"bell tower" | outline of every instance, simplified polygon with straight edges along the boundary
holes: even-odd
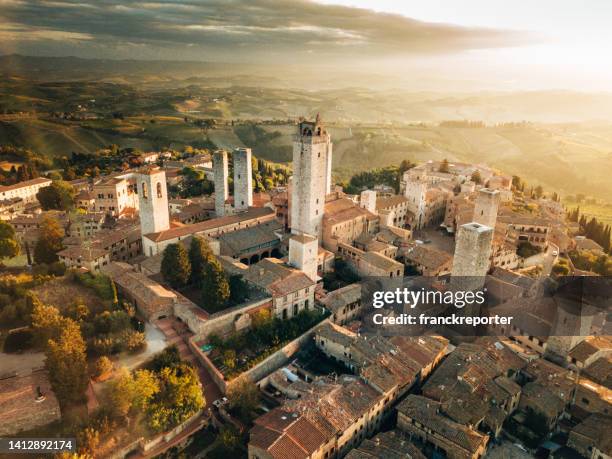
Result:
[[[294,137],[293,148],[293,178],[291,216],[292,233],[297,234],[308,234],[318,238],[322,231],[321,225],[324,211],[325,197],[331,189],[332,144],[330,136],[322,124],[318,114],[315,122],[303,121],[298,124],[298,130]]]

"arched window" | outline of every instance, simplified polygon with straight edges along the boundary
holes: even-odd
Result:
[[[158,198],[162,198],[162,186],[160,182],[158,182],[157,185],[157,196]]]
[[[148,199],[148,194],[146,182],[142,182],[142,195],[143,199]]]

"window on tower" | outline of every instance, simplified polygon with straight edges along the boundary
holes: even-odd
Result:
[[[158,182],[157,185],[157,196],[158,198],[162,198],[162,187],[161,182]]]
[[[143,199],[148,199],[148,194],[146,182],[142,182],[142,195]]]

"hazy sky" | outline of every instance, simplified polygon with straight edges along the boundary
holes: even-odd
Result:
[[[125,59],[166,59],[338,66],[342,68],[381,72],[396,78],[443,81],[470,81],[484,89],[548,88],[599,89],[612,90],[612,1],[604,0],[460,0],[319,0],[152,0],[0,0],[0,52],[52,56],[60,55]]]

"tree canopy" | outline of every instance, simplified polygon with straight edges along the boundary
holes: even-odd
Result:
[[[20,246],[19,242],[16,237],[15,231],[12,225],[4,221],[0,221],[0,259],[12,258],[20,254]]]
[[[165,280],[174,288],[179,288],[185,286],[189,281],[192,269],[187,252],[182,244],[178,243],[174,243],[167,246],[164,251],[161,266],[161,272]]]
[[[54,392],[62,406],[83,400],[89,380],[86,353],[86,346],[78,324],[72,320],[65,318],[63,322],[62,329],[58,339],[50,339],[47,344],[45,364],[49,374],[49,379]]]
[[[61,227],[57,219],[49,216],[45,216],[40,225],[39,232],[39,236],[34,249],[34,261],[39,264],[44,263],[49,264],[58,261],[57,253],[64,248],[62,240],[64,235],[64,231]]]
[[[61,210],[65,211],[73,209],[75,204],[75,197],[76,193],[74,187],[70,184],[62,180],[57,180],[52,182],[52,184],[39,190],[37,194],[37,198],[44,210]]]

